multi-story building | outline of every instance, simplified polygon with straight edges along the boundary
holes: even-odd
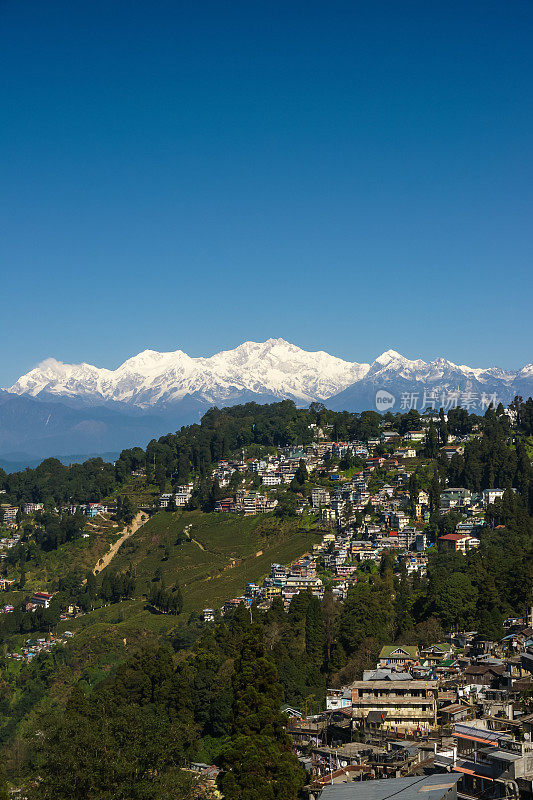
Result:
[[[274,580],[281,580],[285,581],[289,573],[289,569],[285,565],[277,564],[272,564],[270,571],[270,577]]]
[[[248,492],[244,490],[237,491],[235,502],[235,510],[244,512],[245,516],[254,515],[260,513],[264,513],[274,508],[277,503],[277,500],[270,500],[264,495],[262,495],[258,492]]]
[[[343,708],[352,708],[352,689],[344,687],[346,688],[334,689],[328,689],[326,699],[326,708],[328,711],[333,710],[337,710]]]
[[[175,501],[177,507],[184,507],[191,498],[194,486],[193,483],[188,483],[188,484],[176,487],[175,494]]]
[[[24,504],[24,514],[32,514],[44,510],[44,503],[37,503],[29,502]]]
[[[405,526],[398,531],[398,540],[400,548],[409,549],[415,542],[417,533],[416,529],[406,526]]]
[[[392,514],[391,519],[391,524],[394,529],[401,531],[409,524],[409,517],[404,513],[400,511]]]
[[[248,462],[248,469],[253,473],[257,473],[267,468],[267,462],[263,460],[253,460]]]
[[[394,456],[401,459],[414,458],[416,457],[416,449],[409,447],[399,448],[394,452]]]
[[[263,485],[271,487],[279,485],[282,483],[282,476],[278,474],[272,473],[268,473],[263,475],[261,479]]]
[[[40,606],[44,608],[48,608],[50,604],[51,598],[52,600],[52,595],[44,592],[35,592],[31,598],[30,602],[36,606]]]
[[[313,489],[312,494],[312,505],[314,508],[323,507],[329,505],[330,501],[330,495],[329,490],[319,487]]]
[[[227,513],[231,512],[235,510],[235,502],[232,497],[228,497],[222,499],[215,504],[215,511],[227,512]]]
[[[447,511],[456,508],[464,508],[470,506],[471,502],[471,493],[468,489],[460,487],[451,487],[446,489],[441,493],[440,497],[441,511]]]
[[[286,579],[285,588],[290,590],[294,590],[297,592],[309,590],[315,595],[320,597],[323,595],[324,589],[323,584],[321,579],[317,577],[304,577],[302,576],[289,574]]]
[[[417,532],[415,539],[415,548],[417,552],[422,552],[426,549],[427,543],[427,538],[425,533]]]
[[[191,497],[193,492],[194,485],[192,482],[187,484],[176,487],[174,493],[166,493],[161,495],[160,502],[160,508],[167,508],[172,497],[173,497],[177,508],[182,508],[187,504]]]
[[[380,652],[378,662],[378,667],[386,667],[396,669],[402,669],[418,662],[419,658],[418,649],[416,645],[384,645]]]
[[[424,442],[426,438],[426,435],[424,431],[408,431],[403,437],[405,441],[418,442]]]
[[[504,489],[485,489],[482,494],[483,494],[483,505],[486,507],[491,504],[497,499],[501,499],[505,491]]]
[[[3,514],[3,522],[15,522],[18,510],[18,507],[10,506],[4,506],[0,508],[0,514],[4,513]]]
[[[422,680],[392,680],[378,680],[356,681],[349,685],[352,693],[352,718],[359,727],[363,727],[370,712],[378,712],[381,717],[383,730],[397,733],[410,734],[430,731],[437,725],[437,682]]]
[[[454,550],[452,551],[465,553],[474,548],[478,547],[480,544],[480,540],[467,534],[461,533],[451,533],[439,537],[438,541],[444,548]]]

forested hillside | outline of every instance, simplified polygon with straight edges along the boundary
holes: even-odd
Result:
[[[333,412],[318,404],[299,411],[291,401],[210,410],[199,423],[122,453],[114,466],[95,459],[69,468],[50,458],[35,469],[0,476],[4,505],[21,509],[11,527],[20,539],[7,550],[2,574],[13,581],[0,597],[0,607],[10,602],[14,610],[0,615],[0,741],[10,783],[25,787],[29,797],[162,800],[196,796],[197,780],[184,769],[192,761],[216,762],[222,770],[219,780],[225,798],[296,798],[306,778],[289,747],[280,710],[283,703],[310,711],[323,709],[326,687],[341,686],[375,663],[381,646],[392,642],[428,646],[452,630],[475,630],[488,639],[501,637],[504,617],[527,612],[533,592],[533,401],[516,400],[508,416],[500,406],[479,418],[459,408],[431,415]],[[408,573],[406,559],[384,544],[378,561],[354,564],[354,580],[341,600],[327,567],[318,558],[324,596],[300,590],[287,605],[280,596],[220,613],[223,603],[266,576],[272,563],[287,564],[310,550],[332,526],[310,502],[313,490],[335,491],[339,475],[346,480],[364,471],[366,460],[348,448],[342,457],[329,454],[309,473],[303,460],[290,483],[276,487],[276,511],[251,517],[212,512],[220,498],[246,483],[257,488],[244,462],[274,454],[281,448],[301,449],[315,444],[319,442],[374,442],[372,468],[366,467],[369,491],[377,495],[400,469],[406,474],[397,494],[413,519],[420,492],[428,494],[428,511],[416,524],[430,544],[426,571]],[[476,532],[480,545],[463,554],[440,547],[440,537],[454,531],[463,518],[459,509],[441,510],[443,491],[458,486],[474,493],[498,487],[503,495],[487,506]],[[73,637],[28,661],[9,657],[28,637],[63,636],[67,630]],[[344,510],[333,527],[364,531],[378,520],[378,512],[369,501],[361,511]],[[423,430],[425,439],[400,467],[383,430],[399,437]],[[137,514],[144,515],[138,531],[125,540],[108,567],[99,570],[99,558]],[[160,509],[158,496],[186,483],[194,484],[186,509]],[[244,457],[242,469],[224,489],[212,475],[217,463]],[[22,611],[30,586],[53,594],[48,608]],[[81,503],[101,503],[108,509],[98,522],[71,508]],[[253,768],[255,796],[249,785],[251,771],[240,768],[243,752]],[[214,609],[214,621],[206,622],[200,613],[206,607]],[[460,444],[451,458],[445,451],[451,439]],[[88,553],[97,554],[93,569],[87,569]],[[65,618],[68,607],[76,607],[80,613]],[[27,503],[44,505],[25,513]]]

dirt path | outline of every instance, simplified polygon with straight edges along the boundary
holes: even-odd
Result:
[[[183,532],[189,541],[197,545],[201,550],[205,552],[206,548],[198,541],[192,537],[191,532],[192,526],[192,522],[184,527]]]
[[[118,551],[122,544],[138,530],[147,521],[148,517],[145,512],[138,512],[130,525],[126,527],[118,540],[113,544],[111,546],[109,550],[99,561],[93,570],[93,575],[99,573],[107,567]]]
[[[191,541],[197,545],[201,550],[205,552],[205,548],[200,542],[195,539],[191,539]]]

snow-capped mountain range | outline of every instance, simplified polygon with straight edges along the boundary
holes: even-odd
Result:
[[[290,397],[302,402],[326,399],[359,380],[368,372],[370,365],[351,363],[323,352],[308,352],[281,339],[270,339],[264,343],[246,342],[233,350],[223,351],[207,358],[203,357],[193,358],[180,350],[163,353],[151,350],[144,351],[126,361],[115,370],[100,368],[87,364],[64,364],[54,359],[47,359],[17,381],[8,391],[18,394],[28,394],[35,397],[43,393],[57,396],[90,400],[123,402],[144,408],[181,401],[186,395],[195,395],[210,403],[218,403],[229,400],[244,392],[283,398]]]
[[[0,394],[0,454],[30,452],[41,455],[110,451],[137,444],[145,444],[147,438],[161,435],[200,418],[211,405],[224,406],[247,401],[270,402],[288,397],[302,407],[319,400],[335,410],[359,411],[376,408],[376,391],[385,390],[395,399],[391,411],[404,410],[399,399],[406,393],[418,394],[418,409],[422,410],[426,392],[437,392],[440,397],[450,392],[468,393],[470,398],[492,395],[507,403],[517,394],[527,397],[533,394],[533,363],[515,372],[494,367],[473,368],[441,358],[428,362],[408,359],[393,350],[387,350],[370,364],[346,361],[322,351],[308,352],[282,339],[270,339],[262,343],[246,342],[233,350],[223,351],[209,357],[191,357],[180,350],[163,353],[147,349],[112,370],[87,364],[66,364],[51,358],[45,360]],[[478,412],[474,401],[469,408]]]
[[[8,391],[20,395],[41,396],[81,400],[92,403],[119,402],[145,409],[177,403],[190,395],[212,404],[231,401],[243,394],[293,399],[301,403],[327,400],[357,384],[389,384],[394,380],[434,385],[438,383],[447,388],[462,388],[469,383],[489,388],[496,387],[505,394],[516,380],[533,378],[533,365],[529,364],[516,373],[494,367],[482,369],[455,364],[441,357],[429,362],[408,359],[393,350],[386,351],[371,364],[345,361],[322,351],[312,352],[306,351],[282,339],[270,339],[263,343],[246,342],[233,350],[220,352],[210,357],[191,357],[180,350],[165,353],[146,350],[127,360],[114,371],[87,364],[65,364],[52,358],[47,359],[18,380]]]

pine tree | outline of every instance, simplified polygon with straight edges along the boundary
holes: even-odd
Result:
[[[86,589],[90,599],[93,600],[95,599],[98,593],[97,588],[97,582],[96,577],[91,570],[87,575],[86,584]]]
[[[0,765],[0,800],[9,800],[9,796],[10,797],[7,783],[3,769],[3,766]]]
[[[528,502],[529,492],[532,479],[532,470],[530,461],[528,457],[526,449],[523,442],[519,441],[517,445],[516,453],[517,459],[517,465],[515,481],[515,485],[518,491],[526,503]]]
[[[183,608],[183,599],[180,587],[177,583],[170,596],[170,612],[179,615]]]
[[[431,419],[426,438],[426,445],[425,447],[428,457],[433,458],[436,456],[438,449],[438,439],[437,430],[433,421]]]
[[[294,482],[299,487],[304,487],[306,482],[308,479],[308,471],[305,462],[302,458],[299,462],[299,465],[295,473]]]
[[[442,446],[446,446],[448,442],[448,429],[443,408],[441,408],[439,412],[439,433],[441,444]]]
[[[22,589],[24,588],[26,580],[25,569],[25,564],[23,560],[21,560],[20,565],[20,567],[19,588]]]
[[[440,494],[441,490],[439,474],[438,469],[435,467],[431,481],[429,493],[430,505],[430,511],[431,515],[437,514],[440,509]]]
[[[415,471],[410,475],[408,484],[409,500],[409,512],[412,517],[416,516],[415,515],[417,502],[418,502],[418,496],[420,489],[420,483],[418,475]]]
[[[282,694],[275,665],[266,657],[262,632],[259,626],[254,625],[245,636],[233,677],[233,700],[231,720],[231,737],[222,755],[222,771],[218,779],[218,785],[226,800],[296,800],[304,784],[305,775],[292,751],[290,740],[285,730],[285,719],[280,710]]]
[[[317,597],[313,596],[308,606],[306,614],[305,631],[305,647],[307,655],[313,664],[317,666],[322,666],[325,644],[325,637],[324,622],[322,615],[321,603]]]
[[[329,670],[331,659],[332,648],[336,637],[336,625],[339,612],[339,605],[333,595],[331,587],[326,587],[324,593],[322,604],[322,613],[324,621],[324,629],[326,656],[326,666]]]

